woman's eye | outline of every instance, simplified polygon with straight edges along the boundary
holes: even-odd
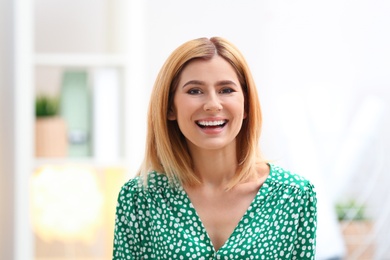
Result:
[[[191,89],[186,92],[191,95],[201,94],[202,93],[201,90],[197,89]]]
[[[235,92],[235,90],[231,88],[225,88],[219,91],[221,92],[219,93],[224,94],[229,94]]]

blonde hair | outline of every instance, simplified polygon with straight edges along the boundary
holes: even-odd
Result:
[[[237,160],[238,166],[236,174],[227,187],[229,189],[241,182],[253,177],[256,173],[256,167],[260,157],[258,146],[262,121],[261,110],[256,87],[248,66],[241,52],[231,43],[225,39],[218,37],[195,39],[187,42],[178,47],[168,58],[162,67],[156,79],[149,104],[146,147],[144,160],[139,173],[146,181],[148,172],[155,171],[164,174],[171,180],[178,180],[181,184],[192,185],[200,182],[193,170],[192,160],[188,148],[186,140],[179,128],[177,122],[168,120],[168,113],[173,105],[173,97],[182,71],[187,64],[195,59],[210,59],[215,55],[220,56],[232,65],[236,72],[244,93],[246,117],[243,122],[242,128],[237,136]]]

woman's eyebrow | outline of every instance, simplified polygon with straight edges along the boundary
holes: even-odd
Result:
[[[205,85],[207,84],[203,81],[197,80],[191,80],[187,82],[182,86],[183,88],[188,85]],[[216,82],[216,86],[233,85],[237,86],[237,85],[234,81],[228,80],[223,80]]]
[[[197,80],[191,80],[187,82],[182,86],[183,88],[188,85],[205,85],[205,82]]]
[[[237,85],[234,81],[228,80],[220,80],[222,81],[218,81],[216,85],[218,86],[229,85],[233,85],[237,86]]]

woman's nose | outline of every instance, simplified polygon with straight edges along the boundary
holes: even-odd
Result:
[[[215,94],[209,94],[211,95],[207,95],[207,99],[205,100],[204,109],[206,111],[221,111],[222,109],[222,105],[217,95]]]

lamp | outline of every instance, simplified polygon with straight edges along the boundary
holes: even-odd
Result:
[[[102,221],[103,194],[99,187],[96,171],[90,167],[78,166],[45,166],[36,171],[32,178],[32,204],[32,225],[35,232],[40,238],[47,242],[55,240],[66,241],[80,241],[86,243],[92,242],[98,228]]]

